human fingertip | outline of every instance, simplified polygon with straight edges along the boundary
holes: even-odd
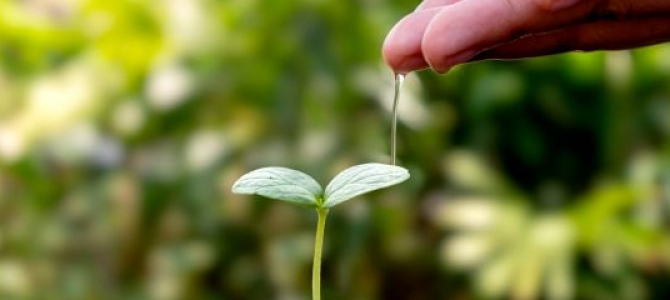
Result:
[[[417,56],[413,56],[405,58],[396,65],[392,67],[396,73],[403,74],[418,70],[424,69],[428,67],[428,64],[421,55]]]
[[[396,44],[396,34],[397,28],[399,24],[397,24],[393,26],[393,27],[386,36],[382,45],[382,50],[384,54],[391,48]]]
[[[397,23],[390,31],[386,37],[382,45],[382,55],[387,64],[392,65],[399,65],[405,57],[412,54],[416,46],[413,47],[411,39],[414,38],[401,30],[402,23]]]
[[[473,50],[465,50],[467,51],[463,51],[458,54],[451,56],[448,60],[452,65],[464,63],[476,56],[479,51]]]
[[[445,74],[450,71],[452,67],[450,66],[440,66],[438,67],[431,67],[435,73],[440,74],[440,75]]]
[[[394,30],[392,29],[387,36],[385,40],[382,45],[382,49],[381,53],[384,60],[388,65],[392,66],[400,64],[401,60],[404,55],[403,54],[404,50],[402,46],[397,43],[399,42],[394,39]]]
[[[433,60],[432,62],[429,62],[431,68],[436,72],[440,74],[443,74],[447,72],[452,68],[457,65],[462,64],[467,62],[477,55],[479,51],[471,50],[467,50],[459,53],[459,54],[447,56],[437,61]]]

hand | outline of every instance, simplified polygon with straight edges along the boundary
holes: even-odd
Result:
[[[386,62],[398,73],[404,73],[429,67],[438,72],[445,72],[456,64],[487,59],[518,59],[574,51],[614,50],[631,48],[661,43],[670,40],[670,0],[425,0],[416,10],[398,22],[388,35],[383,47],[383,52]]]

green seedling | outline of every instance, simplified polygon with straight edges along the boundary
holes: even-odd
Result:
[[[406,169],[397,166],[375,163],[369,163],[348,168],[337,175],[327,186],[325,190],[310,176],[299,171],[281,167],[267,167],[255,170],[244,175],[233,185],[232,192],[239,194],[253,194],[293,203],[305,207],[316,209],[318,216],[314,251],[312,275],[312,299],[320,300],[320,280],[321,258],[326,217],[329,209],[335,206],[360,195],[397,184],[406,180],[410,177],[409,173]]]

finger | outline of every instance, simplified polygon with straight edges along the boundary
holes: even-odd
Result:
[[[409,15],[395,25],[386,38],[383,47],[383,53],[385,60],[392,68],[397,73],[403,74],[415,70],[423,69],[429,67],[421,52],[421,39],[429,22],[437,13],[441,7],[463,0],[426,0],[417,6],[415,13]]]
[[[509,43],[483,52],[472,58],[471,61],[494,59],[517,59],[541,56],[573,51],[616,50],[627,49],[651,45],[670,41],[670,17],[659,17],[646,19],[617,21],[603,21],[595,23],[579,25],[553,32],[524,37]]]
[[[439,12],[441,8],[433,8],[412,13],[408,15],[396,24],[387,36],[382,48],[383,55],[386,62],[396,73],[405,73],[414,70],[425,68],[429,65],[425,61],[421,52],[421,48],[422,38],[429,23],[435,15]]]
[[[468,60],[478,53],[489,48],[512,41],[526,34],[546,31],[581,22],[585,22],[592,12],[596,9],[597,1],[562,0],[466,0],[444,7],[431,20],[425,31],[422,41],[421,49],[424,58],[432,68],[439,72],[443,72],[454,65]],[[572,6],[564,7],[566,1],[571,1]],[[561,5],[561,10],[553,10],[557,5]]]
[[[416,11],[424,10],[432,8],[440,7],[450,5],[460,1],[465,1],[463,0],[426,0],[417,6]]]

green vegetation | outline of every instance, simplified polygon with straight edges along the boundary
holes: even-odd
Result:
[[[289,1],[215,0],[20,1],[0,0],[0,299],[309,299],[315,214],[274,201],[258,201],[230,192],[235,181],[248,171],[273,164],[301,170],[323,183],[348,167],[371,161],[390,162],[388,138],[392,107],[393,73],[381,62],[380,47],[386,33],[397,20],[417,5],[417,1],[365,1],[299,0]],[[632,51],[579,53],[514,62],[483,62],[457,67],[441,77],[428,70],[406,76],[398,116],[398,164],[408,169],[413,177],[400,186],[360,196],[366,201],[350,201],[328,216],[328,240],[322,251],[322,299],[667,299],[670,267],[670,83],[670,44]]]

